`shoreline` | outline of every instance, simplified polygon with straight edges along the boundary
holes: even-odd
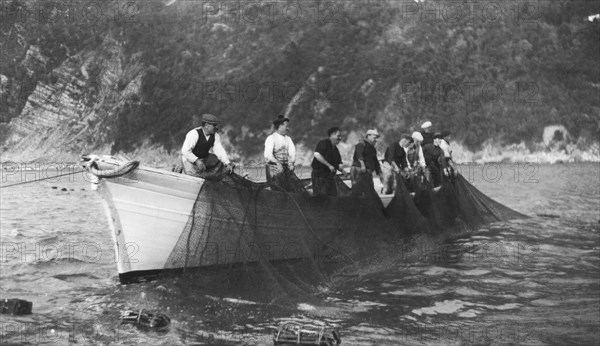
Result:
[[[475,164],[479,165],[490,164],[513,164],[520,163],[543,164],[596,163],[600,163],[600,143],[595,142],[582,148],[574,144],[549,147],[536,144],[535,151],[531,151],[524,143],[503,146],[492,143],[486,143],[480,151],[472,152],[461,144],[452,142],[453,157],[456,164],[460,165]],[[173,166],[180,163],[180,151],[167,151],[162,146],[144,145],[131,152],[120,152],[110,155],[110,147],[104,147],[89,151],[88,153],[112,156],[126,161],[135,160],[140,161],[142,165],[154,168],[171,170]],[[10,149],[0,154],[0,169],[5,166],[17,164],[22,165],[49,164],[78,165],[82,154],[55,151],[51,152],[34,151],[15,153]],[[230,160],[240,167],[264,167],[263,161],[260,154],[249,157],[243,158],[234,150],[230,150]],[[299,167],[309,167],[312,160],[313,150],[308,150],[301,144],[297,144],[297,162]],[[345,166],[351,166],[354,145],[343,142],[338,146]],[[377,146],[381,158],[386,146],[379,144]]]

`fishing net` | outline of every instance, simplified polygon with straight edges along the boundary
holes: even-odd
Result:
[[[299,299],[305,301],[315,297],[315,293],[331,285],[333,276],[349,268],[359,269],[359,264],[376,254],[397,252],[395,246],[416,235],[438,236],[453,228],[460,231],[475,229],[485,223],[524,217],[520,214],[490,199],[462,178],[444,181],[441,187],[435,190],[423,181],[406,181],[398,176],[396,193],[386,209],[375,191],[370,175],[362,175],[351,190],[343,181],[335,177],[339,197],[312,196],[292,172],[288,172],[287,182],[255,183],[233,174],[205,181],[198,195],[186,226],[168,259],[162,275],[171,283],[178,282],[190,290],[203,289],[222,294],[243,295],[254,300],[287,302]],[[413,193],[407,188],[410,183]]]

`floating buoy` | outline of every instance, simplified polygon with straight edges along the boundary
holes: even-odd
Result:
[[[132,324],[141,329],[146,330],[165,331],[169,329],[170,323],[170,318],[163,314],[157,313],[153,313],[143,309],[138,311],[127,310],[121,312],[121,323],[128,324]]]
[[[0,313],[5,314],[21,315],[32,314],[32,302],[20,299],[0,299]]]

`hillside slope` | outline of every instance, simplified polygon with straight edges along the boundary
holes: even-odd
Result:
[[[523,142],[527,147],[541,141],[545,126],[563,125],[570,135],[562,141],[586,149],[600,135],[600,25],[586,18],[600,11],[599,2],[577,1],[536,2],[536,6],[507,5],[492,16],[487,8],[473,8],[473,15],[463,15],[467,2],[455,13],[456,1],[427,1],[420,3],[392,1],[274,2],[245,5],[238,2],[139,2],[125,3],[112,1],[94,2],[93,13],[87,4],[14,1],[3,6],[2,39],[2,96],[0,107],[0,129],[3,157],[25,160],[101,151],[132,153],[144,147],[161,148],[166,154],[176,152],[189,128],[192,114],[210,112],[222,118],[229,149],[244,158],[259,155],[272,118],[283,112],[292,119],[293,139],[310,149],[330,126],[339,126],[349,133],[377,126],[389,143],[400,134],[414,130],[425,119],[433,121],[437,128],[453,130],[456,139],[473,152],[491,141],[508,145]]]

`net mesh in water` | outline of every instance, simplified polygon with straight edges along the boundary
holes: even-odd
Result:
[[[385,209],[368,176],[363,176],[351,190],[336,176],[339,197],[312,196],[302,187],[302,183],[292,172],[288,172],[284,182],[276,180],[272,183],[255,183],[234,174],[226,175],[217,180],[207,180],[198,195],[186,226],[170,255],[164,269],[178,269],[178,280],[173,280],[166,270],[162,278],[191,287],[209,288],[220,294],[244,294],[258,300],[267,301],[296,297],[303,300],[310,299],[319,289],[330,285],[332,274],[361,262],[382,251],[394,253],[394,246],[415,235],[437,237],[448,232],[459,233],[475,229],[487,223],[525,217],[484,195],[460,176],[452,181],[445,181],[437,191],[421,181],[408,181],[414,194],[410,193],[403,180],[398,178],[396,192],[390,204]]]

